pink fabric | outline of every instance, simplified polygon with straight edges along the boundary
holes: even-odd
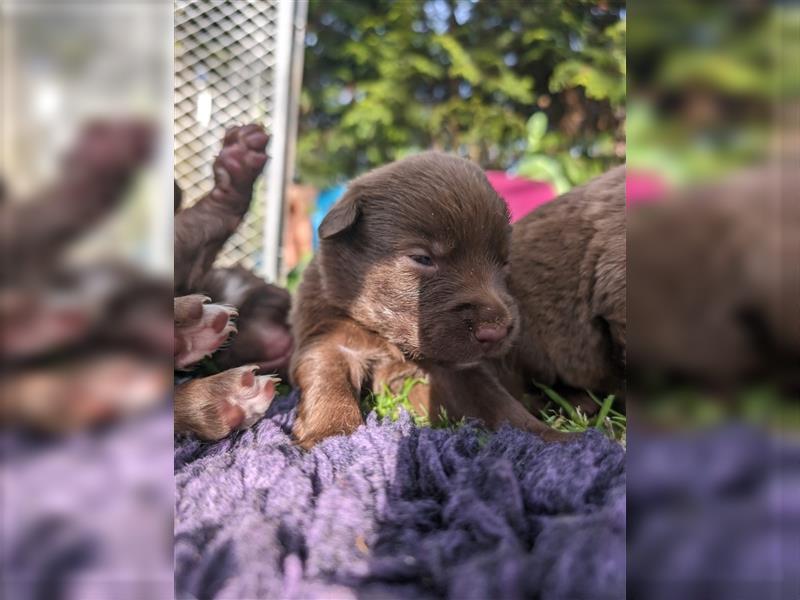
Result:
[[[553,186],[546,182],[530,180],[523,177],[514,176],[502,171],[486,171],[486,175],[490,183],[495,190],[506,202],[509,208],[512,223],[517,221],[533,210],[555,198],[556,194]],[[665,179],[655,172],[649,171],[628,171],[626,181],[627,206],[660,200],[666,195],[668,188]]]
[[[628,170],[626,177],[626,191],[627,205],[630,206],[637,204],[660,200],[666,195],[668,188],[666,181],[657,173],[653,171],[634,171]]]
[[[503,171],[486,171],[486,175],[491,185],[500,196],[505,199],[511,214],[511,223],[515,222],[539,206],[544,204],[556,196],[555,190],[549,183],[513,176]]]

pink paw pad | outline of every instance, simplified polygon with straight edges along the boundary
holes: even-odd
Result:
[[[233,427],[248,428],[264,416],[276,395],[276,386],[281,380],[273,375],[256,375],[258,368],[252,365],[234,369],[240,373],[240,384],[232,394],[227,398],[230,408],[226,411],[226,417],[233,417],[228,423]]]
[[[176,369],[185,369],[210,356],[226,343],[237,331],[234,321],[238,314],[235,308],[225,305],[210,303],[210,299],[205,298],[203,303],[199,304],[199,309],[192,309],[192,316],[197,315],[195,319],[175,326],[175,342],[174,361]]]

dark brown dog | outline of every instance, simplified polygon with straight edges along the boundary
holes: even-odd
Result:
[[[576,188],[534,211],[515,224],[512,235],[510,288],[519,305],[521,320],[521,336],[509,360],[516,380],[512,388],[530,389],[533,380],[548,385],[563,384],[572,388],[620,394],[624,387],[626,334],[625,167],[618,167],[582,186]]]
[[[450,417],[475,417],[494,428],[505,422],[554,438],[561,437],[532,416],[499,384],[490,361],[507,355],[519,330],[516,305],[506,286],[510,234],[509,217],[505,203],[494,192],[480,168],[463,159],[438,153],[425,153],[382,167],[354,181],[320,226],[321,249],[304,273],[292,319],[297,350],[292,361],[291,376],[302,392],[294,432],[301,446],[309,447],[327,436],[352,432],[362,421],[358,400],[363,392],[395,386],[408,376],[425,376],[430,383],[414,387],[411,402],[436,420],[442,407]]]

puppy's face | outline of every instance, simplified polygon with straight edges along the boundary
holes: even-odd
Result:
[[[466,160],[438,153],[425,153],[388,165],[356,180],[322,223],[320,260],[324,289],[329,301],[346,311],[355,320],[398,346],[407,356],[416,359],[463,366],[506,353],[516,333],[517,309],[506,287],[507,263],[510,229],[507,209],[479,168]]]

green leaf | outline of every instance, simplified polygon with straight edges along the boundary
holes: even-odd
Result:
[[[547,386],[534,381],[534,385],[544,392],[547,397],[561,407],[573,421],[578,420],[579,416],[574,407],[569,402],[556,392]]]
[[[444,34],[436,37],[437,41],[447,53],[449,56],[451,64],[449,71],[451,76],[460,77],[473,84],[478,84],[481,80],[481,74],[479,69],[474,63],[468,53],[458,41],[451,35]]]
[[[533,114],[527,122],[528,144],[528,149],[534,151],[538,150],[540,148],[541,142],[547,130],[548,123],[548,119],[545,113],[540,111]]]

